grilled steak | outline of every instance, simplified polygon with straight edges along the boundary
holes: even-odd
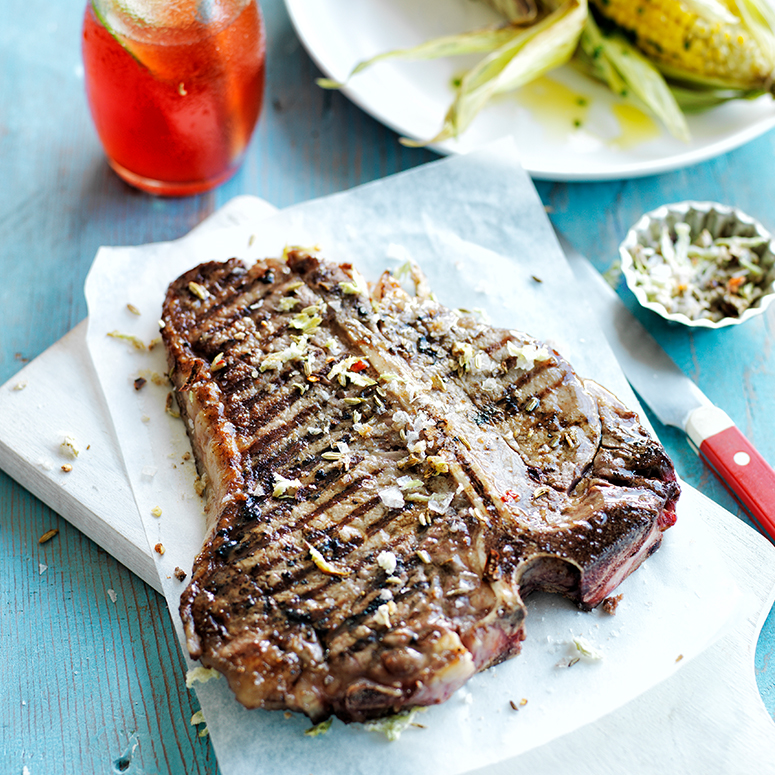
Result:
[[[525,596],[535,590],[559,591],[587,610],[596,606],[660,544],[662,531],[674,523],[678,484],[664,449],[640,427],[637,417],[602,387],[579,378],[557,352],[522,333],[492,327],[435,302],[419,276],[416,296],[407,295],[388,273],[370,291],[351,265],[335,265],[301,251],[291,251],[284,260],[264,260],[247,269],[238,260],[200,265],[171,284],[163,309],[163,332],[179,404],[207,489],[208,535],[180,605],[190,654],[223,673],[244,706],[301,711],[317,722],[333,714],[347,721],[363,721],[408,707],[441,702],[478,671],[518,653],[524,636]]]

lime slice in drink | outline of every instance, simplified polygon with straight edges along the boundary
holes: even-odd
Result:
[[[208,25],[207,32],[213,32],[210,28],[213,23],[221,27],[223,13],[212,13],[213,6],[219,8],[224,5],[205,1],[181,3],[159,2],[155,0],[91,0],[92,9],[98,21],[134,60],[158,79],[174,81],[179,75],[170,69],[166,49],[172,45],[188,45],[199,42],[206,36],[203,21]],[[230,4],[226,3],[227,11]]]
[[[111,13],[113,6],[109,3],[103,3],[98,0],[92,0],[91,7],[93,13],[97,20],[122,48],[140,65],[149,70],[129,44],[133,41],[124,35],[118,33],[115,27],[120,26],[114,18],[116,13]],[[110,22],[108,16],[112,17]]]

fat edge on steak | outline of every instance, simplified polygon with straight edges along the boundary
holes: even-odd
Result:
[[[417,271],[415,296],[407,294],[388,272],[370,289],[352,265],[336,265],[299,249],[280,259],[266,259],[246,268],[238,259],[196,267],[171,284],[164,305],[162,331],[178,402],[206,486],[207,537],[179,606],[191,657],[222,672],[245,707],[301,711],[317,722],[334,714],[346,721],[364,721],[411,707],[441,702],[477,672],[518,653],[524,636],[525,596],[537,589],[564,594],[585,610],[596,606],[660,544],[662,531],[673,524],[679,491],[673,468],[662,447],[640,426],[637,416],[597,384],[579,378],[556,351],[520,332],[495,328],[436,302]]]

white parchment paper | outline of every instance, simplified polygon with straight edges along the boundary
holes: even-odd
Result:
[[[107,336],[112,331],[148,343],[158,337],[158,319],[167,283],[202,261],[277,256],[286,244],[321,245],[326,258],[354,263],[369,280],[411,257],[421,265],[441,301],[449,306],[486,309],[493,324],[521,329],[553,343],[583,375],[598,380],[634,408],[637,403],[577,289],[531,182],[520,167],[510,140],[474,154],[440,161],[354,190],[273,213],[253,197],[234,200],[210,221],[179,241],[129,248],[101,248],[86,284],[89,313],[88,344],[110,411],[149,544],[164,550],[154,555],[174,624],[183,642],[177,603],[185,584],[174,577],[176,567],[189,572],[204,535],[201,498],[194,491],[195,468],[182,422],[164,411],[169,386],[153,382],[167,370],[163,349],[138,350],[130,340]],[[723,558],[699,515],[708,502],[686,486],[676,526],[667,533],[661,549],[618,589],[624,595],[615,617],[600,612],[582,613],[560,598],[543,594],[528,600],[527,640],[519,657],[477,676],[446,703],[423,712],[397,742],[389,743],[380,734],[335,722],[329,733],[312,739],[302,733],[311,724],[302,716],[242,709],[222,679],[199,685],[197,692],[224,775],[389,774],[458,775],[509,759],[602,717],[669,676],[714,640],[734,607],[737,594]],[[605,654],[602,660],[561,668],[556,665],[572,652],[571,639],[582,635]],[[132,383],[141,375],[149,381],[140,391]]]

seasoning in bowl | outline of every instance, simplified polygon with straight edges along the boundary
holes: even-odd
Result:
[[[775,297],[775,255],[770,234],[756,221],[735,208],[709,202],[684,202],[664,206],[643,216],[630,231],[620,247],[622,270],[629,286],[642,305],[671,320],[692,326],[716,328],[739,323],[763,311]]]

